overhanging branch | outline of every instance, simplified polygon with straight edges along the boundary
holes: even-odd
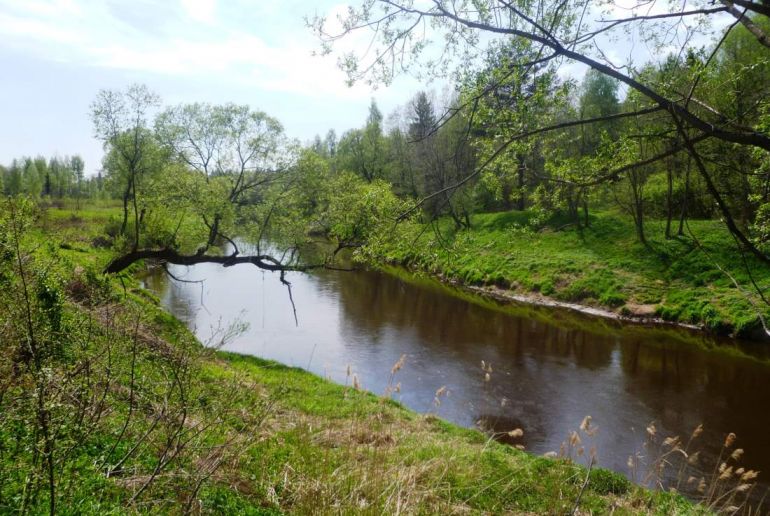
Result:
[[[726,8],[728,12],[732,15],[750,32],[754,35],[759,43],[769,48],[770,48],[770,36],[765,32],[747,16],[742,12],[735,8],[735,4],[733,2],[726,0],[721,0],[721,2]]]
[[[724,141],[757,147],[770,151],[770,137],[757,131],[731,131],[701,118],[686,107],[656,91],[651,87],[599,61],[565,46],[554,39],[513,27],[502,27],[462,17],[455,12],[451,12],[438,0],[433,1],[433,10],[423,10],[400,4],[394,0],[380,0],[384,3],[406,14],[432,18],[444,18],[469,29],[492,33],[523,38],[550,48],[557,54],[573,61],[581,63],[623,83],[650,99],[663,109],[677,116],[691,127],[703,133]],[[770,9],[753,3],[733,0],[735,4],[764,14],[765,8],[770,13]]]
[[[481,173],[509,148],[513,143],[536,135],[558,130],[561,130],[573,127],[637,116],[641,116],[661,111],[660,106],[654,106],[636,111],[619,113],[587,119],[568,121],[519,133],[508,139],[495,150],[488,159],[483,162],[477,169],[460,180],[450,185],[440,189],[422,198],[411,208],[398,217],[399,220],[403,220],[429,200],[450,191],[456,190]]]
[[[225,267],[241,264],[251,264],[263,270],[278,272],[306,271],[325,267],[325,264],[291,265],[283,264],[272,256],[263,254],[257,255],[226,255],[222,256],[201,254],[183,255],[172,249],[142,249],[125,254],[114,259],[104,269],[104,273],[119,273],[138,261],[146,259],[155,260],[168,264],[191,266],[202,263],[209,263],[220,264]]]

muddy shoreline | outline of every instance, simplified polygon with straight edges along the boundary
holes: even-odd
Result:
[[[626,315],[606,309],[575,303],[561,301],[537,294],[519,294],[512,291],[492,286],[488,287],[471,286],[449,280],[441,280],[455,287],[461,288],[473,293],[505,302],[513,302],[544,307],[563,309],[594,317],[599,317],[625,323],[654,326],[664,326],[681,328],[694,331],[709,333],[707,329],[699,325],[670,321],[649,315]]]

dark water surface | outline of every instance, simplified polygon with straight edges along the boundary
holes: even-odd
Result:
[[[642,450],[647,425],[653,421],[660,435],[686,438],[700,422],[706,427],[699,446],[710,471],[727,432],[736,432],[738,446],[745,449],[744,465],[765,472],[759,477],[766,486],[770,471],[770,366],[765,358],[755,359],[710,343],[703,337],[681,337],[671,332],[590,322],[555,310],[497,309],[449,294],[443,286],[411,283],[384,273],[323,271],[312,275],[290,274],[299,323],[296,327],[288,293],[276,275],[245,266],[227,268],[209,264],[176,268],[174,274],[189,280],[205,280],[202,284],[172,282],[160,271],[145,278],[146,286],[159,295],[164,306],[194,329],[205,342],[215,329],[239,320],[248,323],[249,329],[226,345],[225,349],[302,367],[341,383],[351,383],[345,372],[349,364],[364,388],[381,395],[387,388],[391,368],[404,353],[407,360],[393,381],[401,383],[401,392],[393,396],[418,412],[430,411],[463,426],[475,426],[480,419],[501,432],[522,427],[527,450],[538,454],[558,450],[570,431],[576,429],[587,414],[600,429],[594,438],[583,444],[597,447],[599,465],[628,474],[627,460],[633,452]],[[450,393],[434,405],[435,392],[444,385]],[[482,360],[493,367],[488,382],[481,368]]]

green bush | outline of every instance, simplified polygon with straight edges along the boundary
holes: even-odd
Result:
[[[599,494],[606,495],[612,494],[619,495],[625,494],[629,491],[631,484],[629,480],[622,476],[609,470],[602,468],[595,468],[590,472],[589,479],[589,485],[593,491]]]

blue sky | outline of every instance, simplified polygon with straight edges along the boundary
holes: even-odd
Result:
[[[248,104],[280,119],[288,135],[305,141],[332,128],[339,133],[362,124],[373,96],[385,114],[402,104],[421,87],[414,79],[400,78],[390,87],[374,90],[363,84],[348,88],[333,56],[314,56],[320,45],[305,25],[304,16],[339,12],[344,6],[331,1],[156,0],[0,0],[0,163],[8,164],[13,158],[28,155],[82,154],[90,174],[99,168],[103,149],[93,137],[88,108],[100,88],[122,88],[133,82],[144,83],[161,95],[166,104],[197,101],[217,103],[232,102]],[[351,39],[347,44],[356,45],[362,42]]]

